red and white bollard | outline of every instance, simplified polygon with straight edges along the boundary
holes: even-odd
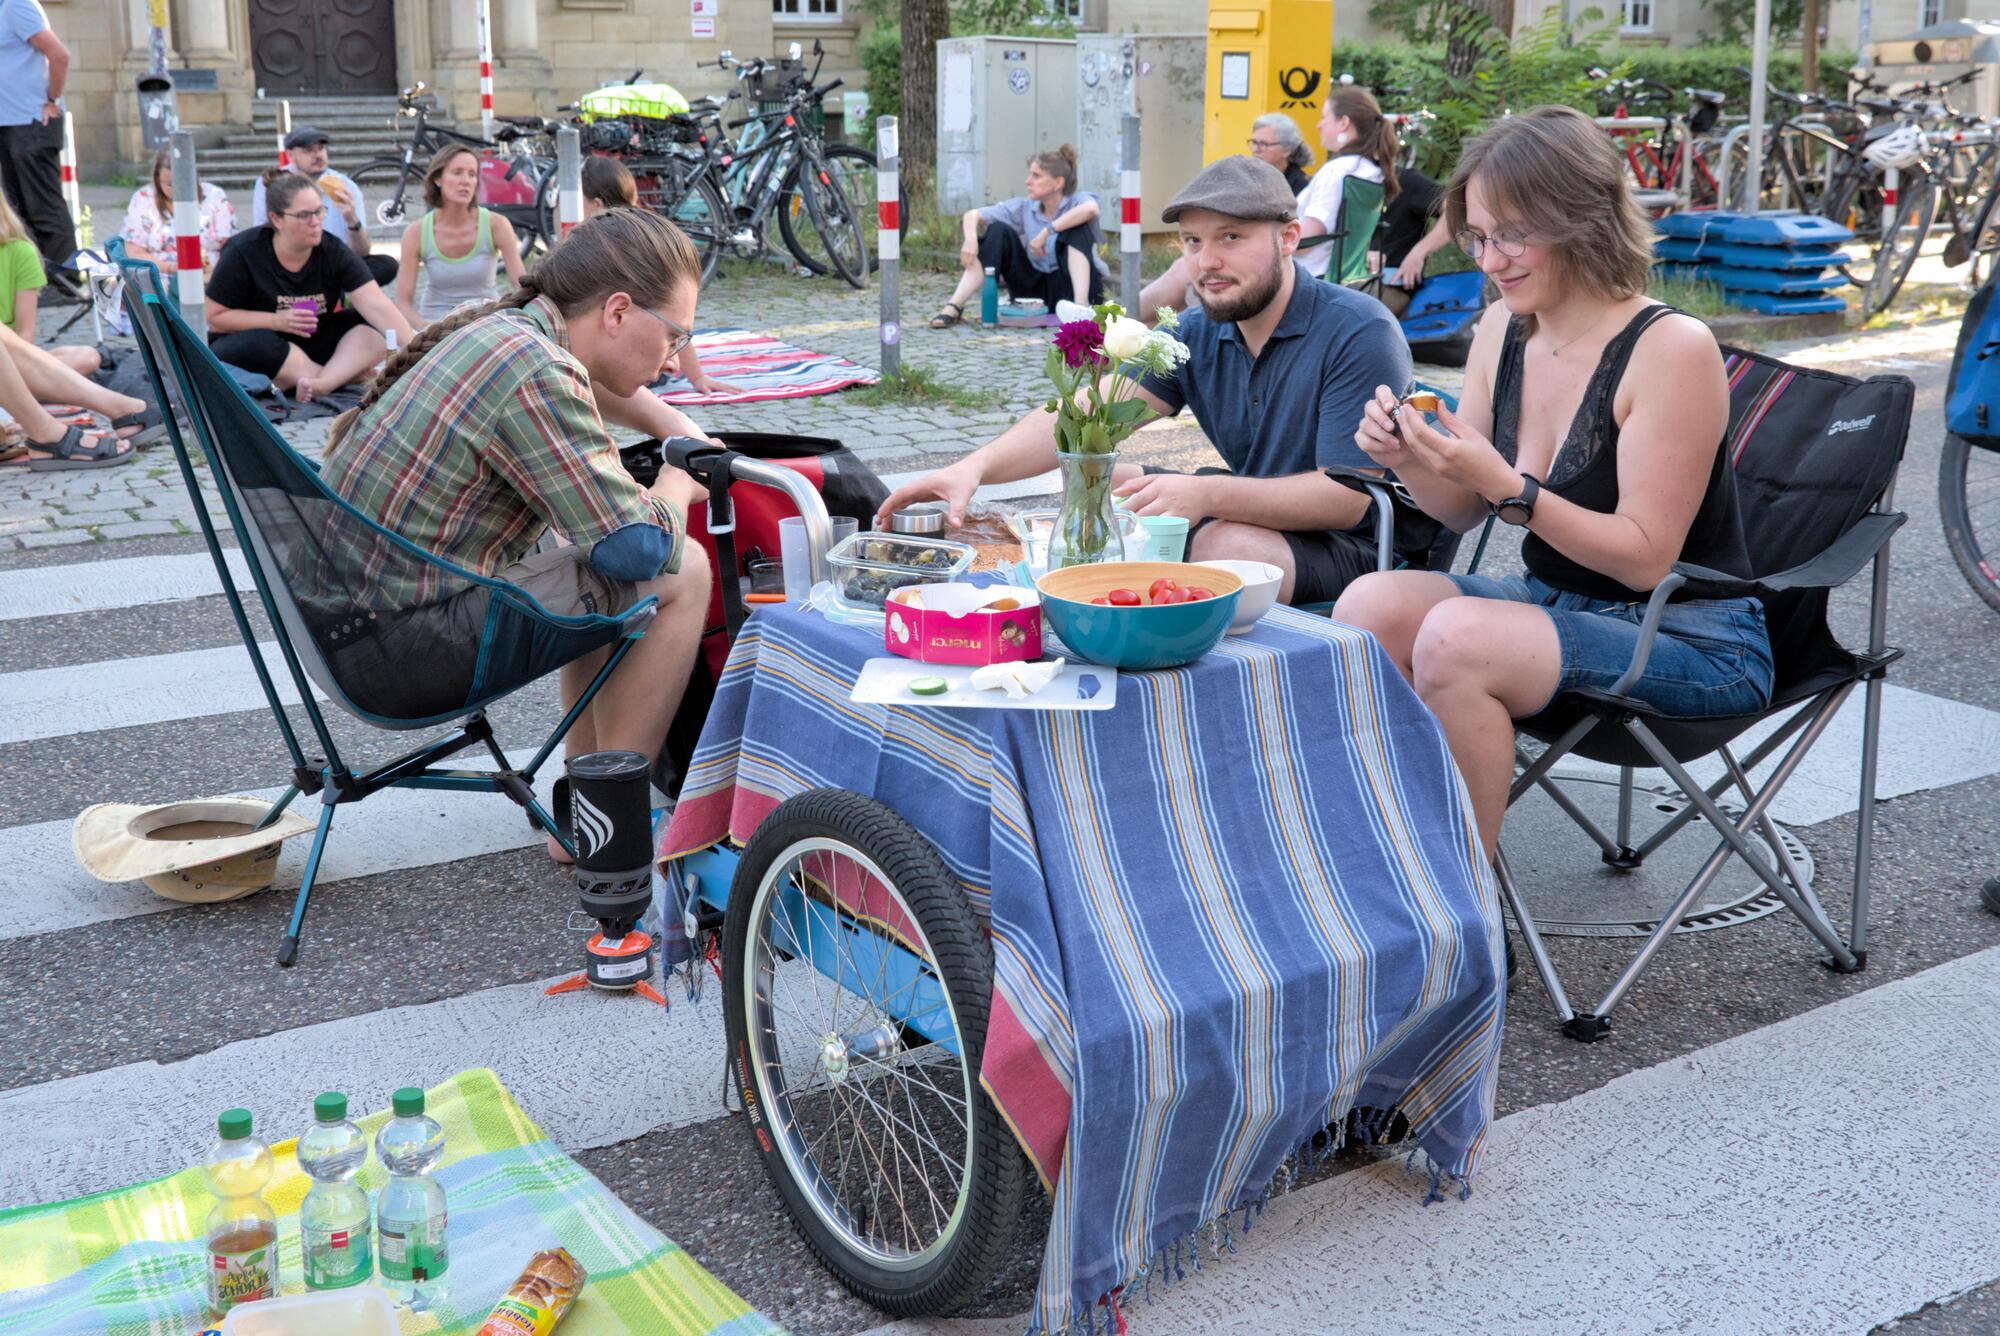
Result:
[[[480,101],[483,138],[492,140],[495,129],[495,118],[493,106],[493,78],[492,73],[493,55],[491,35],[490,0],[479,0],[477,15],[479,46]]]
[[[191,131],[176,131],[171,138],[171,175],[174,204],[173,221],[176,241],[177,293],[183,316],[197,331],[205,334],[204,298],[205,294],[201,230],[201,195],[193,135]]]
[[[583,218],[580,134],[574,126],[562,126],[557,131],[558,164],[557,196],[559,232],[565,238]]]
[[[1898,208],[1900,179],[1901,171],[1895,167],[1890,167],[1885,170],[1882,194],[1883,199],[1882,230],[1881,234],[1884,239],[1891,238],[1895,233]]]
[[[897,117],[883,116],[877,121],[878,269],[880,284],[880,357],[882,374],[891,380],[899,377],[900,318],[899,309],[900,236],[899,131]]]
[[[278,151],[278,164],[282,170],[291,171],[290,151],[286,143],[292,131],[292,120],[289,100],[281,100],[278,105],[276,116]]]
[[[65,111],[62,116],[62,145],[60,159],[60,175],[63,198],[72,220],[72,252],[83,249],[81,229],[81,207],[80,190],[77,175],[73,118]]]
[[[1140,121],[1136,115],[1128,113],[1123,116],[1120,191],[1120,303],[1131,318],[1141,318],[1138,309],[1142,299],[1141,231]]]

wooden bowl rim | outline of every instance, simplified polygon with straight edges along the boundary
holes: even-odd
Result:
[[[1245,587],[1241,577],[1223,568],[1202,566],[1189,562],[1123,561],[1069,567],[1045,573],[1036,580],[1036,587],[1044,598],[1089,606],[1089,600],[1114,588],[1132,588],[1142,591],[1158,578],[1172,578],[1183,584],[1199,584],[1212,590],[1220,599]],[[1128,610],[1146,611],[1155,606],[1184,607],[1195,605],[1128,605]],[[1051,586],[1056,585],[1083,585],[1075,593]],[[1187,578],[1196,573],[1206,577],[1198,580]]]

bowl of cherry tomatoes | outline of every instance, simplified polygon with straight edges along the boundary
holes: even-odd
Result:
[[[1223,638],[1234,616],[1244,581],[1230,570],[1187,563],[1143,562],[1107,562],[1050,571],[1037,581],[1045,616],[1054,632],[1075,657],[1097,665],[1125,670],[1148,670],[1182,666],[1203,656]]]

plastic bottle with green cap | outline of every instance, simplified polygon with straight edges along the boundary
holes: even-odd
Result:
[[[398,1301],[421,1313],[441,1300],[448,1261],[446,1200],[444,1189],[432,1174],[444,1151],[444,1132],[439,1123],[425,1114],[425,1092],[413,1086],[397,1090],[392,1099],[393,1118],[377,1132],[376,1152],[391,1179],[378,1195],[376,1207],[377,1252],[382,1281]]]
[[[341,1289],[366,1282],[374,1276],[368,1193],[353,1180],[366,1163],[369,1138],[348,1116],[348,1099],[342,1092],[327,1092],[316,1097],[313,1107],[314,1122],[298,1139],[296,1154],[300,1168],[314,1180],[299,1211],[302,1260],[306,1287],[317,1290]]]
[[[207,1296],[211,1313],[222,1314],[238,1305],[277,1296],[280,1281],[276,1215],[261,1195],[273,1172],[273,1157],[267,1144],[253,1134],[252,1114],[245,1108],[224,1110],[217,1121],[218,1139],[209,1148],[202,1167],[207,1186],[216,1199],[205,1226]]]

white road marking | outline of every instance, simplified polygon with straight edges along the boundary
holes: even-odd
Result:
[[[263,708],[268,704],[241,642],[220,647],[0,674],[0,745]],[[298,695],[274,641],[259,646],[284,705],[298,704]]]
[[[177,1171],[194,1162],[219,1110],[241,1102],[252,1109],[261,1132],[275,1139],[294,1135],[306,1126],[315,1094],[341,1089],[358,1110],[385,1108],[396,1087],[429,1086],[468,1068],[490,1067],[557,1144],[570,1153],[722,1116],[723,1035],[719,998],[712,987],[700,1004],[689,1004],[673,982],[674,1006],[666,1013],[644,999],[587,991],[546,998],[541,991],[551,979],[293,1029],[239,1042],[173,1064],[137,1063],[0,1093],[0,1210],[113,1188]]]
[[[2000,1091],[2000,948],[1992,948],[1610,1082],[1599,1090],[1502,1118],[1493,1128],[1473,1196],[1420,1208],[1426,1185],[1389,1160],[1275,1199],[1233,1256],[1125,1305],[1135,1333],[1322,1332],[1337,1313],[1339,1330],[1370,1333],[1505,1332],[1512,1336],[1699,1332],[1749,1336],[1868,1332],[1879,1324],[2000,1277],[2000,1231],[1993,1230],[1991,1196]],[[867,1336],[1017,1336],[1018,1319],[893,1322]]]
[[[179,602],[222,593],[211,556],[206,553],[128,558],[10,571],[0,581],[0,622]],[[241,552],[235,549],[224,549],[235,586],[254,604],[255,592]]]

